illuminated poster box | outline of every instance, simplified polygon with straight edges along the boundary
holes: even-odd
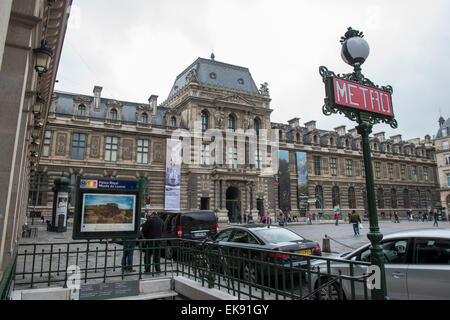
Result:
[[[140,228],[140,221],[141,193],[139,181],[133,181],[102,179],[91,179],[77,178],[76,200],[73,230],[73,239],[95,239],[136,238],[139,236]]]

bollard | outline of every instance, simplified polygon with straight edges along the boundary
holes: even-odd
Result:
[[[326,234],[325,237],[323,239],[322,248],[322,252],[324,252],[331,253],[330,240],[327,236]]]

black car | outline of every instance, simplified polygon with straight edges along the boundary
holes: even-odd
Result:
[[[288,229],[276,226],[259,224],[248,224],[250,225],[234,226],[221,231],[214,237],[214,243],[231,249],[234,253],[227,249],[227,256],[236,257],[241,256],[252,257],[251,261],[259,261],[268,262],[280,266],[273,269],[277,273],[288,272],[291,268],[301,266],[307,263],[308,259],[305,255],[310,256],[321,256],[321,250],[320,246],[317,242],[306,239],[294,232]],[[245,264],[245,260],[238,258],[238,263],[231,262],[228,264],[236,266],[240,269],[245,277],[254,277],[250,274],[245,275],[245,273],[252,272]],[[270,251],[278,251],[277,253]]]
[[[199,240],[215,237],[218,232],[218,220],[214,212],[210,210],[199,210],[195,211],[191,210],[185,210],[183,211],[166,211],[158,212],[159,217],[164,221],[164,228],[162,237],[167,239],[172,238]],[[176,257],[173,249],[176,247],[175,243],[168,240],[166,245],[170,246],[165,251],[165,257],[170,259]]]

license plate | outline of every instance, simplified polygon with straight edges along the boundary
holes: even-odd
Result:
[[[304,250],[296,251],[297,254],[310,255],[311,255],[311,249],[306,249],[308,250]]]
[[[206,232],[195,232],[197,233],[193,233],[193,237],[197,238],[201,238],[206,237]]]

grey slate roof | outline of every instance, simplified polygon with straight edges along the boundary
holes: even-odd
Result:
[[[441,138],[443,137],[442,132],[442,130],[443,128],[447,128],[447,135],[449,135],[450,133],[450,118],[448,118],[439,129],[435,137],[436,139]]]
[[[214,85],[236,90],[244,91],[256,94],[259,92],[251,75],[248,68],[246,68],[209,59],[199,58],[195,61],[178,76],[175,81],[169,94],[168,98],[172,97],[177,91],[183,88],[187,84],[186,77],[192,69],[196,69],[198,82],[207,84]],[[211,74],[215,74],[215,78],[211,78]],[[237,82],[242,79],[242,83]]]

